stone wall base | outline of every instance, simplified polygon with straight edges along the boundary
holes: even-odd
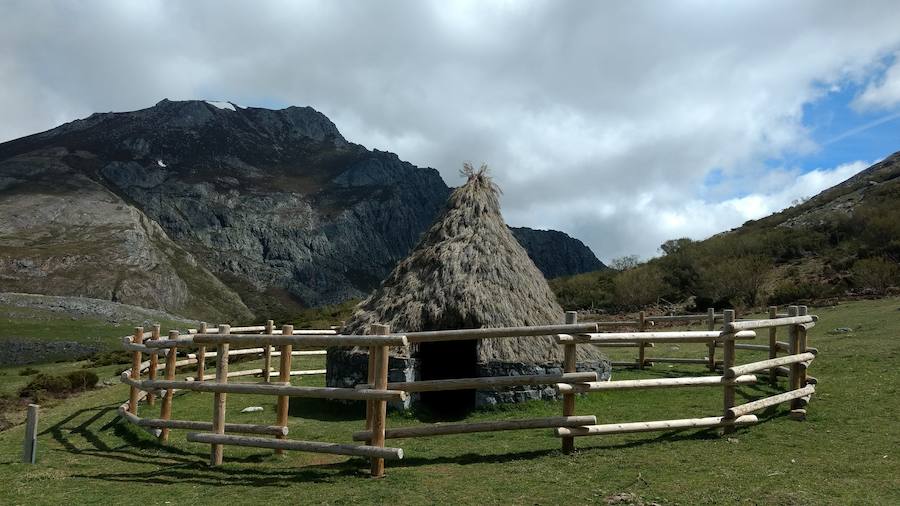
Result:
[[[358,384],[364,384],[367,379],[368,353],[364,352],[353,353],[348,350],[328,349],[326,361],[326,384],[330,387],[351,388]],[[501,390],[477,390],[475,403],[476,407],[494,406],[499,404],[523,402],[535,400],[554,400],[560,397],[552,385],[511,387]],[[536,364],[501,362],[477,363],[478,377],[553,374],[562,374],[561,364]],[[388,382],[407,382],[419,380],[418,361],[414,358],[406,358],[390,357]],[[578,363],[576,371],[583,372],[596,371],[600,381],[608,381],[611,375],[611,366],[608,360]],[[389,404],[392,409],[410,409],[418,400],[418,394],[411,394],[406,401]]]

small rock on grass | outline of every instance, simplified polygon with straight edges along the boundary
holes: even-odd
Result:
[[[614,494],[606,497],[605,501],[607,505],[648,506],[659,506],[659,503],[647,501],[633,493],[624,492],[622,493]]]

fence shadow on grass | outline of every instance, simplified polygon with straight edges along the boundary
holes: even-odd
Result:
[[[111,461],[107,467],[111,472],[91,474],[72,474],[70,478],[124,482],[169,484],[174,483],[188,483],[201,485],[272,486],[285,486],[299,482],[326,482],[348,476],[367,476],[368,462],[358,458],[330,464],[312,464],[308,467],[287,467],[275,470],[257,467],[252,469],[226,466],[212,467],[207,466],[208,451],[191,451],[169,445],[159,444],[152,436],[118,418],[118,403],[113,403],[77,410],[42,431],[39,436],[49,436],[62,447],[47,449],[53,452],[62,452]],[[268,450],[247,455],[229,455],[227,464],[259,464],[271,459],[279,459]],[[154,465],[155,469],[144,471],[128,471],[129,465]]]
[[[208,456],[205,452],[194,452],[168,445],[159,444],[152,436],[143,433],[141,429],[123,422],[118,416],[118,404],[108,404],[78,410],[42,431],[39,435],[48,435],[63,447],[52,451],[63,451],[77,455],[85,455],[133,463],[154,463],[165,465],[175,462],[183,464],[202,464]],[[233,457],[233,461],[250,463],[261,461],[263,456]],[[105,433],[116,438],[121,444],[111,445],[100,436]],[[73,436],[81,437],[87,445],[81,446],[72,441]],[[155,450],[152,453],[145,450]]]
[[[366,418],[364,401],[342,401],[319,398],[311,398],[291,397],[289,403],[288,415],[292,417],[305,418],[321,421],[364,421]]]
[[[71,478],[80,479],[157,484],[176,484],[180,483],[211,486],[283,487],[303,482],[316,483],[328,483],[351,477],[356,478],[368,476],[368,459],[350,458],[344,461],[324,464],[314,462],[302,467],[293,466],[274,469],[257,466],[249,469],[239,464],[261,464],[277,458],[267,451],[246,455],[229,455],[225,466],[211,467],[207,466],[208,452],[187,450],[169,445],[162,445],[139,428],[123,422],[118,417],[116,403],[78,410],[44,430],[40,435],[49,435],[63,447],[55,450],[113,461],[108,472],[92,474],[72,474]],[[477,464],[496,464],[535,459],[559,454],[559,449],[550,449],[484,454],[469,453],[452,456],[411,456],[391,464],[392,468],[410,468],[446,464],[466,465]],[[720,439],[716,429],[697,430],[669,431],[653,437],[644,437],[606,444],[583,446],[579,452],[590,452],[623,449],[668,442]],[[764,413],[774,415],[761,418],[760,423],[766,423],[787,414],[772,408]],[[156,468],[144,471],[128,471],[128,465],[149,465]],[[72,440],[73,436],[82,438],[86,446]]]
[[[223,466],[211,467],[204,465],[196,465],[180,464],[162,469],[139,472],[115,472],[85,475],[72,475],[77,478],[117,482],[166,485],[171,484],[189,484],[222,487],[227,486],[282,487],[304,483],[328,483],[351,477],[356,478],[368,476],[368,462],[362,462],[358,457],[341,463],[311,465],[307,467],[289,467],[274,469],[256,467],[252,469]]]

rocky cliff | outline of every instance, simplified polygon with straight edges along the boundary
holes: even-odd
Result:
[[[46,132],[0,144],[0,277],[2,290],[97,297],[203,317],[249,318],[249,312],[272,314],[298,307],[332,303],[364,295],[410,250],[444,204],[449,190],[435,169],[415,167],[394,155],[347,142],[329,119],[311,108],[290,107],[280,110],[238,107],[228,103],[162,101],[152,108],[132,112],[96,114]],[[542,241],[543,232],[519,230],[517,234],[545,274],[553,276],[593,269],[598,262],[581,243],[564,236]]]
[[[583,242],[559,231],[511,227],[512,232],[521,245],[526,249],[530,258],[547,278],[553,278],[603,269],[606,267]]]

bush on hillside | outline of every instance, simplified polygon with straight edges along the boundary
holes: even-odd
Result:
[[[636,267],[640,264],[640,258],[636,255],[629,255],[621,257],[610,260],[608,267],[614,270],[619,271],[624,271]]]
[[[897,263],[885,258],[868,258],[857,261],[852,267],[851,272],[853,283],[857,288],[868,289],[878,294],[886,294],[889,288],[897,285],[900,280],[900,267]]]
[[[611,305],[614,297],[613,278],[615,271],[596,271],[567,277],[550,280],[551,287],[555,294],[560,305],[567,310],[582,309],[608,309]]]
[[[786,280],[777,284],[771,293],[767,296],[765,301],[767,305],[785,305],[796,304],[802,302],[807,302],[839,295],[841,291],[838,287],[824,283],[809,281],[802,281]]]
[[[618,274],[614,279],[615,303],[625,308],[637,308],[656,303],[664,294],[666,286],[661,269],[654,264],[646,264]]]
[[[716,262],[706,267],[701,271],[700,296],[713,301],[716,306],[728,305],[736,307],[742,307],[753,306],[758,302],[760,291],[768,274],[772,267],[771,261],[766,257],[755,255]]]
[[[87,370],[79,370],[77,371],[73,371],[65,375],[66,378],[69,382],[71,391],[81,391],[90,389],[95,387],[99,381],[99,377],[95,372]]]
[[[88,359],[89,363],[84,365],[84,368],[90,368],[121,364],[130,364],[132,360],[132,352],[120,350],[115,350],[96,353]]]
[[[661,290],[663,297],[674,300],[683,299],[695,295],[700,278],[698,266],[700,262],[699,250],[692,245],[682,245],[682,247],[656,261],[661,272],[664,286]]]
[[[38,374],[24,387],[19,392],[20,397],[30,397],[38,399],[48,395],[57,397],[94,388],[99,381],[99,377],[93,371],[79,370],[62,375],[42,374]]]
[[[19,375],[22,376],[29,376],[37,374],[41,371],[32,367],[26,367],[19,371]]]

